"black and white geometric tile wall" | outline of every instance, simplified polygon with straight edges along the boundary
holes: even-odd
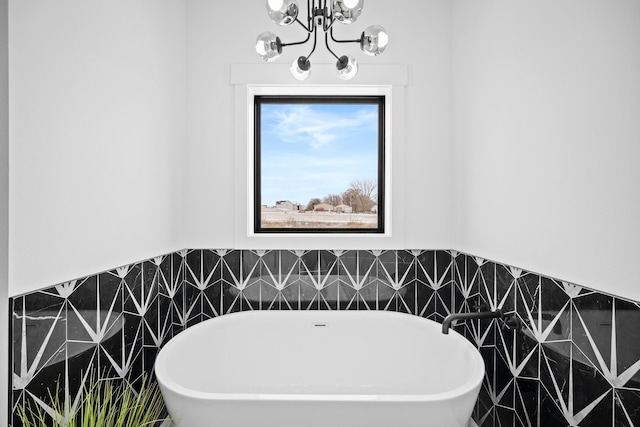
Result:
[[[487,373],[481,392],[475,416],[480,426],[550,426],[613,427],[640,426],[640,307],[638,303],[614,297],[508,266],[465,255],[458,255],[455,259],[455,281],[465,295],[477,294],[479,302],[517,314],[524,323],[523,330],[516,332],[499,328],[496,322],[467,322],[462,331],[479,347],[485,359]]]
[[[158,350],[172,337],[189,326],[226,313],[247,310],[387,310],[404,312],[440,321],[449,313],[501,308],[520,317],[525,327],[520,331],[503,330],[495,320],[469,321],[454,327],[478,347],[486,362],[486,374],[473,418],[482,427],[582,426],[640,426],[640,304],[603,294],[543,276],[454,251],[407,250],[395,251],[184,250],[13,298],[12,352],[13,362],[11,410],[28,399],[51,411],[46,404],[48,389],[59,379],[61,395],[72,409],[78,402],[78,392],[91,368],[117,379],[135,378],[143,372],[151,373]]]

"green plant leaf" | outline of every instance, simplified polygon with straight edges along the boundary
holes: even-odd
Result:
[[[26,405],[17,405],[16,414],[25,427],[152,427],[167,419],[165,405],[158,385],[154,382],[150,382],[146,374],[134,380],[108,379],[101,379],[96,371],[92,371],[89,378],[88,385],[83,386],[79,407],[74,409],[67,404],[64,397],[60,397],[60,381],[56,382],[54,391],[48,390],[49,402],[45,402],[58,416],[53,420],[40,405],[32,401],[27,401]],[[131,384],[141,384],[136,390]],[[105,372],[103,378],[107,376]]]

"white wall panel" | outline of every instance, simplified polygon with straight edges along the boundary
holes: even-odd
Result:
[[[10,219],[10,293],[14,295],[182,248],[178,231],[181,152],[185,136],[185,78],[186,4],[178,0],[124,0],[89,2],[83,0],[33,1],[11,0],[9,9],[10,31],[10,138],[11,144]]]
[[[525,1],[489,0],[480,2],[455,1],[453,13],[454,125],[457,232],[455,248],[467,252],[622,296],[640,299],[640,284],[636,270],[640,252],[640,69],[640,3],[634,0],[614,0]]]

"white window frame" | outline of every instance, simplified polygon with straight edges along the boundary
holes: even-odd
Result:
[[[374,66],[367,64],[369,75],[361,79],[360,84],[337,84],[335,74],[330,67],[319,67],[314,64],[314,74],[320,74],[319,82],[312,84],[291,84],[291,77],[287,67],[277,66],[282,64],[244,64],[231,66],[231,82],[235,89],[235,165],[234,182],[235,202],[234,247],[240,249],[399,249],[404,247],[404,229],[402,225],[404,214],[403,174],[404,150],[404,87],[406,83],[406,66]],[[256,95],[323,96],[332,95],[373,95],[385,97],[385,214],[384,233],[371,234],[341,233],[320,234],[304,233],[254,233],[254,130],[254,99]]]

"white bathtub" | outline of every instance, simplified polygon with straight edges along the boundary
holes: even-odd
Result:
[[[442,334],[440,324],[415,316],[385,311],[262,311],[229,314],[195,325],[172,339],[159,353],[154,367],[167,407],[177,427],[300,427],[418,427],[463,427],[468,425],[484,373],[484,362],[475,347],[460,335],[452,331],[447,335]]]

